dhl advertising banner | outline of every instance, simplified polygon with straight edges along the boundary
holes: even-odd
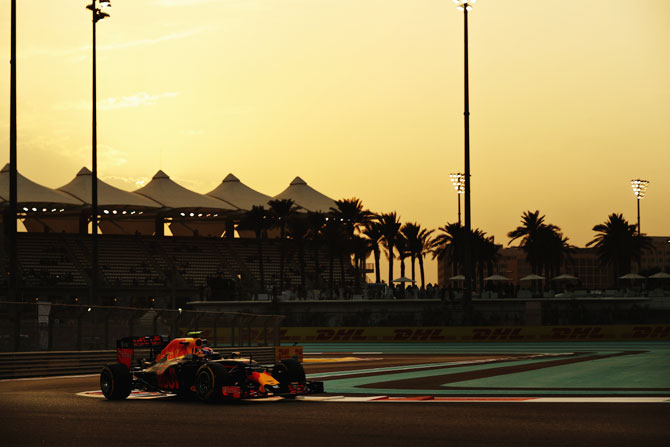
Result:
[[[364,342],[372,343],[379,342],[516,342],[572,341],[670,340],[670,325],[586,325],[582,326],[524,326],[476,327],[285,327],[280,329],[280,339],[282,343]],[[266,335],[262,329],[251,328],[251,331],[243,331],[242,338],[238,337],[236,343],[244,345],[248,343],[262,343]],[[230,342],[230,331],[219,328],[217,332],[217,343]],[[213,339],[212,330],[203,329],[203,337]],[[268,338],[272,340],[271,333]]]
[[[639,340],[670,340],[670,325],[662,326],[641,326],[582,326],[476,327],[411,327],[389,328],[385,327],[355,328],[350,327],[332,328],[282,328],[281,342],[476,342],[545,341],[586,340],[590,341]]]

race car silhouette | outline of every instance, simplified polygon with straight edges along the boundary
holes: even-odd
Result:
[[[159,335],[139,337],[126,337],[117,341],[117,363],[104,365],[100,377],[100,387],[105,397],[110,400],[126,399],[133,389],[175,394],[183,397],[196,395],[198,399],[206,402],[229,401],[273,396],[290,397],[323,392],[323,382],[307,381],[303,367],[297,360],[292,358],[281,360],[272,366],[262,365],[250,358],[242,358],[236,353],[225,358],[206,346],[206,341],[197,337],[176,338],[170,341]],[[149,350],[149,358],[134,361],[135,349]]]

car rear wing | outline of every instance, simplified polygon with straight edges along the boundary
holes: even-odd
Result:
[[[125,337],[117,340],[116,354],[118,362],[125,365],[130,369],[133,361],[133,356],[135,349],[149,349],[149,358],[152,358],[166,346],[169,340],[166,336],[158,335],[153,335],[151,336],[144,336],[134,337],[136,336]]]

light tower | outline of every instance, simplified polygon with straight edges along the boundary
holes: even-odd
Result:
[[[465,244],[464,268],[465,284],[463,302],[465,308],[466,318],[469,321],[471,314],[472,282],[473,275],[471,245],[470,237],[472,233],[471,216],[470,160],[469,115],[469,73],[468,50],[468,12],[472,11],[472,6],[477,0],[453,0],[457,6],[458,10],[464,12],[464,178],[464,195],[465,229],[466,233]]]
[[[631,180],[631,185],[635,196],[637,200],[637,230],[639,236],[641,234],[640,227],[640,202],[645,196],[646,191],[649,181],[640,179]]]
[[[458,221],[459,227],[461,224],[461,201],[460,196],[464,193],[465,189],[465,178],[464,174],[460,173],[451,173],[450,176],[451,181],[457,193],[458,205]]]
[[[86,6],[92,13],[92,122],[92,154],[91,217],[92,231],[91,235],[92,247],[91,286],[91,291],[89,299],[89,304],[98,304],[97,290],[98,274],[98,253],[97,234],[98,212],[98,203],[97,184],[98,180],[97,169],[97,101],[96,78],[96,22],[110,16],[101,10],[104,8],[111,7],[111,1],[107,0],[93,0],[91,4]]]

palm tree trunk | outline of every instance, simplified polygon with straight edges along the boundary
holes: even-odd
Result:
[[[388,254],[389,256],[389,274],[388,272],[389,277],[389,281],[388,283],[389,287],[392,286],[393,276],[393,267],[394,255],[393,251],[394,247],[392,244],[389,244]]]
[[[319,253],[318,244],[315,243],[314,250],[314,261],[315,265],[314,270],[314,278],[312,287],[313,287],[319,290],[321,281],[320,280],[320,274]]]
[[[419,259],[419,267],[420,271],[421,281],[422,288],[425,288],[425,280],[424,271],[423,256],[419,256],[418,261]]]
[[[354,287],[355,289],[355,293],[358,293],[360,291],[361,283],[361,278],[363,270],[363,266],[362,265],[363,261],[360,256],[359,256],[355,254],[354,256],[355,274],[355,283]]]
[[[263,293],[265,292],[264,269],[263,263],[262,240],[261,233],[260,231],[256,233],[258,248],[259,271],[260,275],[260,283]]]
[[[333,299],[334,283],[334,254],[332,248],[329,248],[328,253],[329,251],[329,295],[330,299]]]
[[[375,269],[375,280],[378,285],[381,282],[380,273],[380,258],[381,254],[379,248],[375,248],[373,252],[374,253]]]
[[[284,274],[285,252],[285,230],[283,224],[280,229],[280,276],[279,293],[282,293],[284,289]]]
[[[411,256],[411,278],[414,282],[415,278],[415,259],[416,257],[413,253]]]
[[[299,255],[300,273],[301,279],[300,298],[305,298],[305,258],[303,241],[301,240],[298,247],[299,251]]]
[[[344,257],[345,257],[343,252],[341,252],[339,257],[340,265],[340,286],[341,288],[345,288],[345,274],[344,261]]]

